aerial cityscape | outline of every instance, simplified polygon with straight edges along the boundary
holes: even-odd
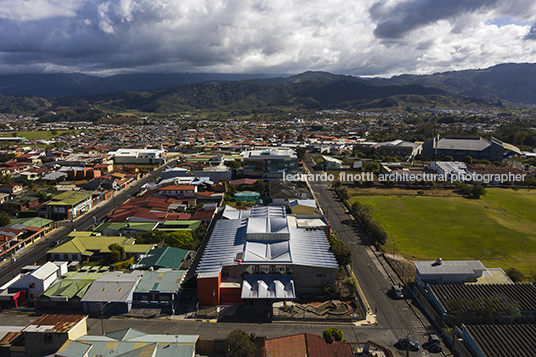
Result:
[[[485,357],[536,356],[536,17],[536,4],[520,0],[475,2],[418,0],[345,2],[177,1],[0,0],[0,357],[169,357],[430,356]]]

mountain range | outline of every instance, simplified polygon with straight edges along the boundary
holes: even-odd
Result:
[[[446,72],[427,75],[403,75],[390,78],[373,78],[369,79],[323,72],[308,72],[291,76],[260,74],[220,74],[198,73],[174,74],[150,73],[118,75],[107,77],[99,77],[82,74],[36,74],[0,75],[0,112],[35,112],[61,107],[92,108],[99,107],[99,111],[134,111],[154,113],[174,113],[193,110],[250,111],[260,109],[269,111],[274,108],[327,109],[336,107],[350,109],[385,108],[399,105],[418,106],[429,106],[433,103],[442,106],[462,107],[470,103],[497,102],[501,101],[532,105],[536,104],[536,64],[503,64],[485,69]]]

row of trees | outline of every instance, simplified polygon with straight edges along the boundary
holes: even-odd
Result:
[[[330,249],[333,253],[339,267],[342,267],[351,264],[352,258],[351,250],[346,246],[343,241],[338,238],[332,233],[329,240],[330,245]]]
[[[383,245],[387,242],[388,236],[386,232],[380,224],[380,223],[375,220],[372,215],[374,209],[370,206],[362,204],[356,200],[351,207],[351,211],[354,217],[360,222],[367,232],[375,242],[379,245]]]

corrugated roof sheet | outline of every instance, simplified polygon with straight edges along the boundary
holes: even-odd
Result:
[[[90,357],[99,356],[108,356],[112,357],[116,356],[127,357],[157,356],[162,357],[190,357],[194,354],[195,348],[195,344],[199,336],[197,335],[166,335],[148,334],[132,329],[127,329],[110,333],[105,336],[87,335],[79,338],[77,341],[91,344],[92,348],[89,354]]]
[[[296,298],[294,286],[294,282],[291,276],[283,275],[245,275],[242,285],[241,298],[244,299],[292,299]]]
[[[460,150],[476,150],[480,151],[485,149],[491,145],[491,142],[485,139],[481,138],[477,138],[473,139],[469,138],[443,138],[437,141],[437,149]]]
[[[95,280],[84,296],[81,301],[93,302],[98,301],[127,302],[135,288],[139,280],[140,280],[144,273],[143,271],[134,271],[130,273],[113,272],[105,274],[97,280]]]
[[[533,357],[536,353],[536,325],[463,325],[462,327],[469,335],[477,345],[485,357]]]
[[[422,275],[433,274],[473,274],[477,271],[483,271],[487,270],[485,266],[479,261],[461,261],[443,260],[440,265],[435,261],[413,261],[418,273]]]
[[[59,270],[59,267],[55,264],[51,262],[47,262],[42,266],[30,273],[33,276],[39,279],[43,280],[55,273]]]
[[[536,311],[536,287],[531,284],[494,284],[472,285],[462,285],[431,285],[430,288],[433,293],[446,311],[449,301],[456,299],[465,299],[472,300],[483,297],[493,297],[499,295],[504,296],[514,302],[519,303],[520,311]]]
[[[162,292],[171,293],[177,292],[180,286],[185,275],[186,271],[182,270],[160,269],[156,271],[146,271],[136,287],[135,292],[141,292],[158,291]]]
[[[89,351],[92,347],[92,345],[87,343],[76,341],[71,340],[67,340],[60,348],[55,354],[55,356],[68,357],[76,357],[85,356]]]
[[[162,248],[153,249],[147,252],[143,258],[138,263],[133,266],[137,269],[147,269],[151,267],[156,269],[161,268],[168,268],[179,269],[182,263],[190,251],[182,249],[171,247],[166,247]]]
[[[68,333],[73,328],[88,317],[87,315],[69,315],[51,314],[47,314],[42,316],[24,328],[21,332],[47,332],[64,333]]]
[[[247,263],[249,258],[254,263],[276,261],[286,253],[285,259],[290,258],[285,264],[289,264],[330,268],[337,268],[338,266],[334,257],[329,248],[329,244],[323,230],[311,231],[287,225],[289,232],[288,247],[283,247],[280,241],[250,241],[246,242],[246,233],[249,220],[245,219],[235,219],[233,220],[221,220],[217,222],[197,268],[197,273],[211,273],[220,271],[222,266],[240,264],[234,261],[238,253],[244,252],[244,263]],[[269,214],[268,207],[262,207],[265,214]]]

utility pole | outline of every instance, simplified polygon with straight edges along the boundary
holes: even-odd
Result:
[[[13,256],[12,255],[11,260],[12,272],[12,276],[15,277],[14,268],[14,263],[16,260],[17,259]]]

